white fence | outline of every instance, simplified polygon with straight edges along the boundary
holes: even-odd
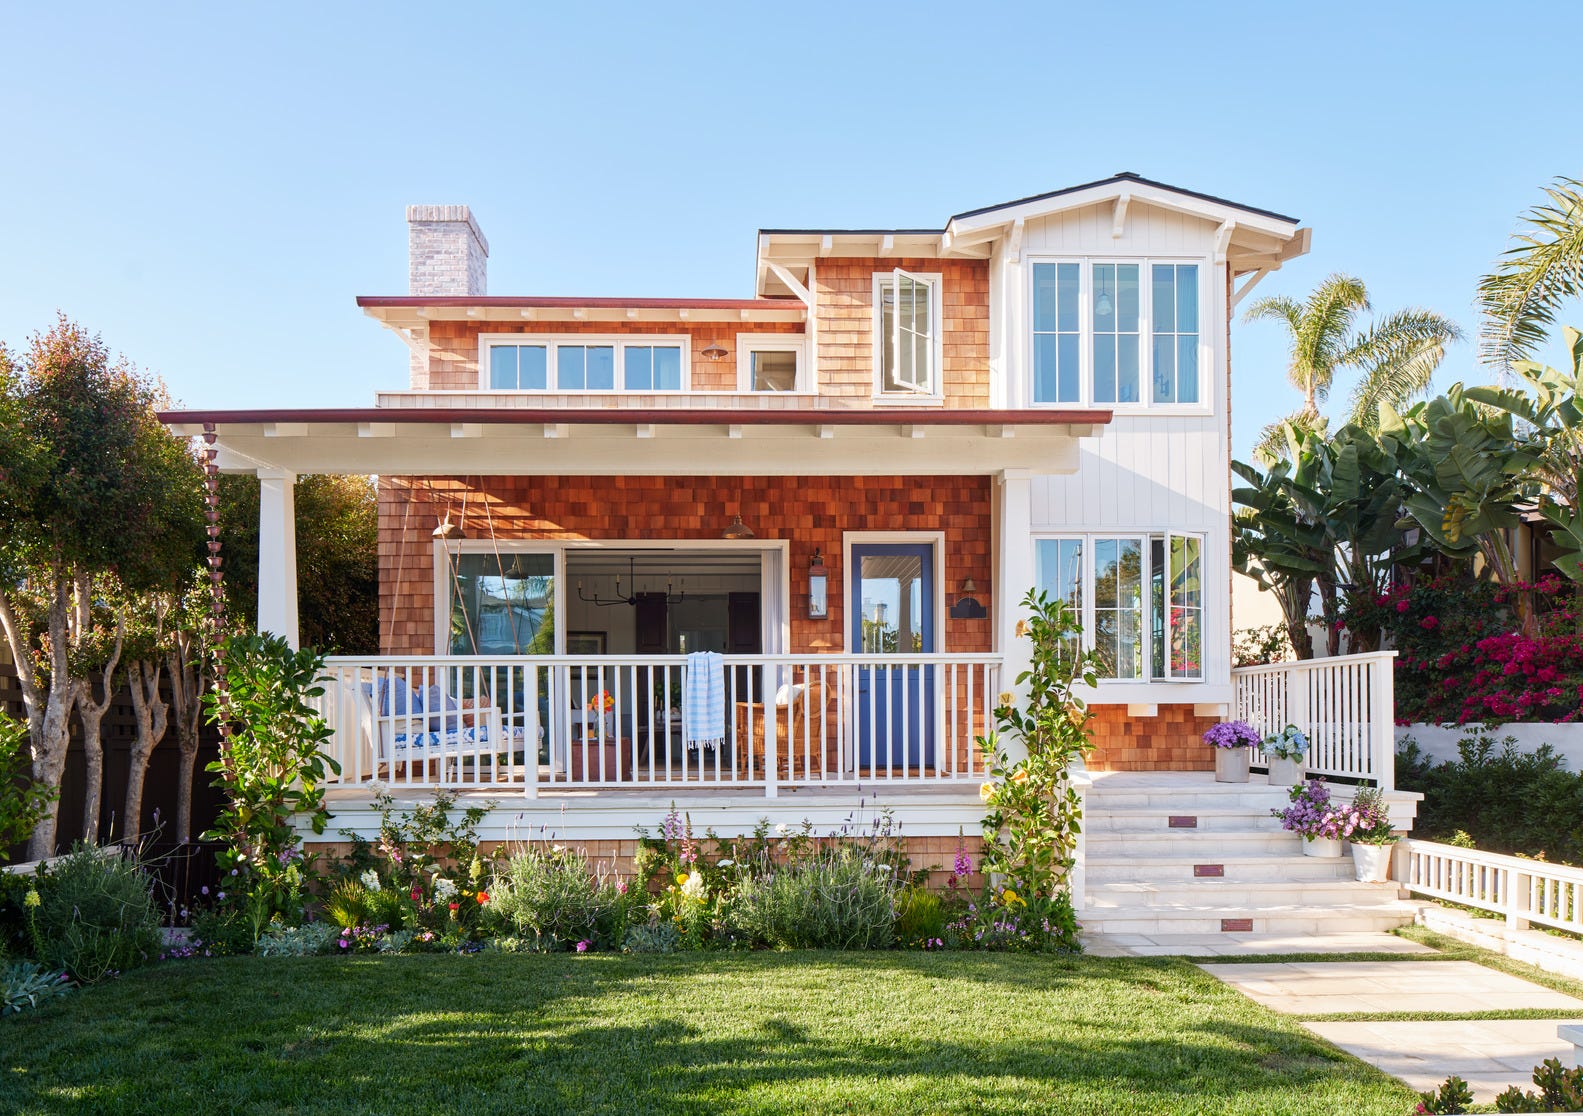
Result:
[[[1426,841],[1412,840],[1407,843],[1409,862],[1408,889],[1416,893],[1501,914],[1514,929],[1525,929],[1534,924],[1583,934],[1583,869]]]
[[[1235,690],[1233,716],[1250,724],[1266,737],[1294,723],[1309,737],[1306,767],[1311,774],[1371,780],[1384,790],[1394,789],[1394,650],[1364,654],[1237,668],[1232,671]],[[1254,762],[1263,764],[1265,757],[1255,749]]]
[[[973,739],[990,731],[1002,673],[999,655],[723,656],[724,717],[718,725],[706,725],[703,711],[686,709],[683,698],[689,666],[686,656],[338,657],[329,659],[321,710],[333,732],[329,751],[343,769],[334,783],[511,787],[530,797],[544,790],[686,786],[754,787],[773,797],[780,785],[927,784],[982,780],[985,768]]]

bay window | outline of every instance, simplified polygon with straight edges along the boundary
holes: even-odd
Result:
[[[1101,679],[1123,681],[1201,681],[1203,652],[1202,537],[1195,535],[1162,532],[1145,534],[1104,534],[1043,538],[1036,540],[1036,579],[1040,590],[1069,604],[1081,617],[1084,646],[1097,652]]]
[[[1030,347],[1031,401],[1036,404],[1142,405],[1151,406],[1196,405],[1202,402],[1200,346],[1203,336],[1200,264],[1149,260],[1088,260],[1038,261],[1031,263]]]
[[[940,331],[940,276],[912,273],[899,269],[874,275],[875,319],[875,360],[877,375],[877,395],[939,395]]]
[[[497,391],[659,393],[685,391],[690,348],[686,337],[648,337],[640,335],[605,337],[571,334],[550,336],[486,335],[480,338],[480,364],[482,386]]]

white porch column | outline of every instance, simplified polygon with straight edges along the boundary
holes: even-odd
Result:
[[[260,484],[260,510],[257,625],[259,632],[271,632],[286,639],[293,648],[299,647],[299,623],[294,508],[294,487],[296,475],[288,470],[276,468],[259,468],[257,473]]]
[[[999,570],[997,583],[994,587],[996,648],[1003,656],[1002,688],[1014,692],[1020,701],[1026,688],[1015,684],[1016,677],[1031,667],[1031,643],[1015,634],[1016,624],[1027,615],[1020,601],[1035,584],[1034,548],[1032,540],[1031,473],[1026,470],[1004,470],[998,477]]]

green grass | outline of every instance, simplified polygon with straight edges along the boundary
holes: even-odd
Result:
[[[0,1024],[0,1112],[438,1113],[715,1112],[1054,1113],[1406,1113],[1416,1099],[1404,1087],[1181,961],[984,955],[763,953],[680,957],[486,955],[189,961],[140,971]]]

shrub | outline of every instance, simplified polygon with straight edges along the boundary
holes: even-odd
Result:
[[[273,926],[258,939],[257,950],[261,957],[274,957],[308,956],[338,953],[339,929],[330,923],[312,923],[297,927]]]
[[[1003,951],[1072,953],[1080,951],[1077,922],[1068,891],[1064,889],[1049,898],[1025,897],[1008,888],[997,893],[988,888],[978,902],[969,904],[963,915],[947,924],[943,944],[953,948]]]
[[[1562,1113],[1583,1111],[1583,1067],[1565,1067],[1555,1058],[1546,1060],[1533,1070],[1532,1080],[1540,1088],[1538,1093],[1521,1090],[1514,1086],[1496,1096],[1496,1110],[1503,1113],[1548,1112]]]
[[[895,932],[895,902],[900,888],[892,865],[864,857],[848,846],[834,846],[764,877],[746,879],[736,894],[735,918],[739,926],[758,941],[775,948],[879,949],[889,947]]]
[[[1031,639],[1030,668],[1016,680],[1027,688],[1026,709],[1015,708],[1011,692],[1001,694],[994,712],[996,730],[976,740],[990,777],[980,788],[987,809],[982,824],[984,843],[982,870],[987,878],[996,878],[1026,896],[1050,899],[1062,886],[1074,862],[1081,820],[1081,798],[1067,777],[1070,764],[1083,758],[1091,746],[1090,713],[1077,688],[1094,686],[1101,663],[1095,652],[1073,653],[1082,635],[1078,616],[1065,602],[1051,599],[1041,591],[1029,591],[1021,603],[1032,615],[1016,624],[1016,635]],[[1007,738],[1025,754],[1019,760],[1002,745]]]
[[[656,920],[650,923],[631,926],[627,931],[623,944],[625,951],[631,953],[671,953],[678,950],[680,943],[680,934],[672,924]]]
[[[38,1006],[47,1000],[64,996],[72,987],[65,975],[58,970],[46,969],[33,961],[19,961],[0,968],[0,1016],[17,1014]]]
[[[233,908],[219,907],[201,910],[194,915],[191,922],[192,944],[196,951],[211,956],[247,955],[255,951],[255,940],[251,920]]]
[[[138,862],[79,843],[39,883],[37,904],[32,906],[30,927],[37,957],[47,967],[64,971],[80,983],[92,983],[109,974],[129,969],[157,957],[161,942],[161,923],[147,876]]]
[[[234,635],[221,648],[226,683],[207,694],[209,721],[229,727],[218,759],[208,765],[227,800],[214,828],[203,837],[227,844],[216,859],[232,878],[228,888],[245,906],[257,936],[274,916],[293,923],[302,916],[304,886],[313,873],[313,861],[301,853],[296,826],[305,821],[315,834],[323,834],[330,816],[324,804],[324,782],[329,771],[339,772],[339,765],[321,750],[332,732],[312,703],[322,692],[323,657],[309,650],[294,651],[283,639],[266,634]]]
[[[599,923],[609,917],[616,900],[616,889],[595,878],[585,857],[578,852],[556,848],[547,851],[532,845],[509,859],[497,873],[488,905],[493,919],[512,928],[520,935],[531,938],[539,949],[552,951],[570,948],[578,942],[594,940]]]
[[[349,929],[368,921],[368,889],[358,881],[348,880],[338,885],[325,900],[325,916],[338,928]]]
[[[1416,1109],[1418,1113],[1435,1114],[1461,1114],[1467,1111],[1466,1106],[1473,1103],[1473,1094],[1465,1081],[1458,1076],[1452,1075],[1443,1082],[1437,1090],[1419,1093],[1420,1101]]]
[[[895,936],[903,945],[915,945],[940,939],[943,935],[947,919],[944,904],[940,896],[924,888],[909,886],[901,890],[896,900]]]
[[[1414,828],[1415,834],[1431,840],[1451,840],[1459,831],[1466,834],[1475,847],[1488,851],[1543,857],[1560,863],[1583,864],[1583,776],[1570,771],[1547,744],[1531,752],[1521,751],[1511,737],[1498,744],[1487,732],[1474,728],[1458,744],[1458,760],[1437,764],[1430,762],[1412,740],[1405,740],[1398,752],[1397,783],[1403,789],[1424,793]]]
[[[46,783],[33,778],[28,725],[0,710],[0,788],[5,792],[0,794],[0,862],[8,859],[8,847],[21,841],[29,835],[38,821],[46,815],[58,792]]]

